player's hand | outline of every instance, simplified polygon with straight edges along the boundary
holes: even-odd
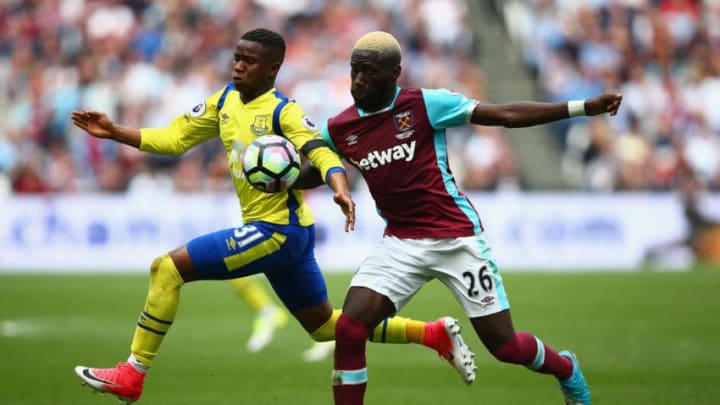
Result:
[[[337,204],[341,207],[342,211],[346,218],[345,229],[346,232],[354,230],[355,220],[355,204],[351,197],[348,193],[344,193],[336,192],[333,198],[336,204]]]
[[[622,94],[607,93],[594,98],[586,100],[585,105],[585,111],[587,116],[593,116],[608,113],[612,116],[616,115],[622,100]]]
[[[105,113],[89,110],[83,110],[81,111],[73,111],[71,114],[72,123],[79,128],[98,138],[111,138],[114,131],[114,124]]]

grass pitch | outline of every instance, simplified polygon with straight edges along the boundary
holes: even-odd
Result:
[[[651,404],[718,404],[720,393],[720,269],[698,269],[688,273],[658,273],[650,272],[569,274],[506,273],[504,277],[517,329],[533,332],[555,349],[569,348],[577,353],[593,392],[593,405]],[[113,396],[93,394],[87,387],[81,387],[72,369],[77,364],[106,368],[127,357],[135,322],[144,302],[147,275],[4,275],[0,277],[0,404],[117,404]],[[303,363],[299,353],[312,342],[294,321],[283,329],[269,348],[254,356],[244,352],[253,316],[224,282],[201,282],[184,286],[181,305],[175,322],[148,377],[141,404],[331,404],[330,372],[333,362]],[[466,341],[477,352],[478,376],[474,384],[466,387],[453,370],[434,353],[417,345],[368,345],[369,384],[365,402],[369,405],[426,404],[562,404],[561,395],[553,378],[495,361],[484,349],[457,305],[445,289],[435,281],[422,290],[401,315],[430,320],[446,314],[460,317]],[[327,276],[332,301],[340,307],[350,274],[331,274]]]

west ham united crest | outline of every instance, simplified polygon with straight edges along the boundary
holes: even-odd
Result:
[[[399,131],[406,131],[411,129],[414,123],[414,116],[412,111],[406,111],[398,113],[394,117],[394,123],[396,127]]]

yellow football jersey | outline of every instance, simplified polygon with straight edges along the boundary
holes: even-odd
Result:
[[[312,213],[303,199],[302,192],[298,190],[276,193],[264,193],[254,188],[244,177],[241,164],[241,156],[246,146],[259,136],[270,134],[282,135],[292,142],[299,151],[310,141],[316,142],[322,138],[318,130],[299,105],[274,88],[246,104],[240,99],[240,93],[230,84],[186,113],[176,118],[165,128],[141,128],[141,150],[161,154],[180,155],[198,144],[217,136],[222,140],[227,154],[231,174],[242,211],[242,216],[245,223],[258,220],[279,224],[297,223],[305,227],[313,223]],[[344,170],[339,157],[327,147],[320,147],[307,151],[307,157],[320,171],[325,180],[328,171],[337,168]]]

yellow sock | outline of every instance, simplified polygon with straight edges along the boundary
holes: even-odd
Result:
[[[341,310],[335,309],[332,314],[330,318],[322,325],[317,329],[310,334],[313,340],[318,342],[331,341],[335,339],[335,325],[341,313]]]
[[[255,312],[257,312],[271,304],[272,304],[272,299],[258,278],[260,276],[248,276],[250,277],[245,277],[229,280],[230,284],[240,298]]]
[[[143,365],[148,368],[150,367],[164,336],[171,326],[176,314],[180,297],[180,288],[183,283],[178,271],[169,255],[163,255],[155,260],[151,266],[149,288],[144,309],[139,318],[131,346],[131,353]]]
[[[413,343],[422,344],[425,330],[425,322],[397,316],[391,318],[387,318],[377,326],[375,327],[369,340],[378,343]]]
[[[424,337],[426,328],[426,322],[409,319],[407,324],[406,329],[408,340],[412,343],[423,344]]]
[[[413,343],[422,344],[425,331],[425,322],[415,320],[398,316],[386,319],[374,328],[369,339],[371,342],[380,343]],[[336,309],[328,320],[310,335],[316,341],[325,341],[334,340],[335,334],[335,325],[342,311]]]

